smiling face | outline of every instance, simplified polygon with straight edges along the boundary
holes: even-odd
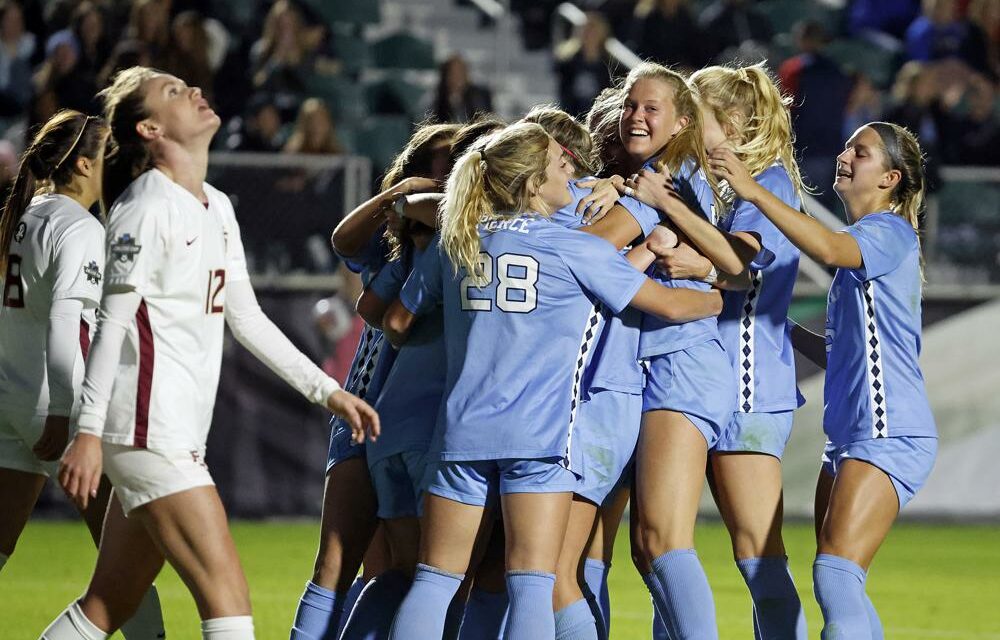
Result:
[[[674,91],[668,83],[655,78],[641,78],[634,82],[625,99],[619,126],[620,135],[625,152],[633,162],[640,163],[646,161],[662,149],[684,125],[683,120],[678,118],[674,102]]]
[[[891,168],[881,138],[875,130],[867,126],[861,126],[845,144],[845,150],[837,156],[837,170],[834,189],[842,199],[877,197],[883,195],[888,198],[899,178],[899,171]]]
[[[190,87],[180,79],[168,74],[156,74],[146,82],[144,103],[150,115],[145,121],[148,133],[176,141],[182,144],[206,136],[210,139],[219,128],[221,120],[203,97],[200,88]]]
[[[570,203],[573,200],[568,188],[568,182],[573,176],[573,167],[562,148],[555,140],[550,137],[546,157],[545,181],[538,187],[535,195],[532,199],[534,209],[541,212],[548,213],[554,212]]]

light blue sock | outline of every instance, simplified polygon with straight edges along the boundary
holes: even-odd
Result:
[[[339,619],[343,610],[335,592],[319,586],[310,581],[306,585],[297,608],[290,635],[290,640],[336,640]]]
[[[694,548],[669,551],[651,562],[653,577],[653,595],[664,618],[664,622],[672,640],[717,640],[718,636],[713,596],[703,569]]]
[[[462,598],[456,595],[452,600],[448,608],[442,640],[458,640],[462,629],[466,605]]]
[[[608,577],[610,566],[599,560],[587,558],[584,565],[584,581],[590,592],[594,597],[592,608],[596,607],[595,616],[603,625],[603,634],[598,633],[601,640],[605,640],[610,635],[610,598],[608,584]]]
[[[754,624],[756,640],[764,640],[775,638],[794,640],[807,640],[807,630],[805,616],[785,557],[756,557],[738,560],[737,565],[750,591],[754,608]]]
[[[555,627],[552,606],[552,597],[555,580],[555,574],[532,571],[507,571],[506,576],[507,591],[510,602],[507,625],[503,636],[504,640],[554,640]]]
[[[664,617],[659,611],[656,598],[652,596],[653,591],[655,588],[655,579],[652,573],[648,573],[641,576],[650,594],[653,610],[652,627],[651,634],[652,640],[671,640],[664,621]]]
[[[884,634],[880,618],[870,598],[866,592],[865,595],[865,600],[871,632],[872,640],[884,640]]]
[[[864,589],[866,574],[858,565],[844,558],[828,554],[818,554],[814,562],[813,569],[814,591],[824,618],[824,625],[821,635],[822,640],[872,640],[871,627]]]
[[[415,630],[419,630],[420,637],[439,638],[443,635],[448,608],[464,577],[460,574],[454,574],[423,564],[418,564],[411,589],[400,606],[393,623],[390,636],[390,640],[408,640],[414,637]]]
[[[465,610],[465,616],[462,624],[460,640],[497,640],[502,637],[508,611],[509,600],[506,591],[496,593],[487,591],[474,587],[471,591]]]
[[[341,615],[338,627],[338,633],[336,637],[339,639],[347,623],[355,605],[367,582],[363,577],[359,575],[352,584],[343,599],[343,612]]]
[[[555,634],[555,640],[598,640],[597,629],[597,623],[586,599],[581,599],[553,613],[554,614]]]
[[[371,580],[361,593],[345,626],[340,640],[384,640],[388,637],[395,614],[409,590],[411,583],[410,577],[401,571],[391,570]]]

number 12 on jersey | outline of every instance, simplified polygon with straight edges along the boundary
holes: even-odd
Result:
[[[489,297],[476,297],[490,294],[484,290],[493,283],[495,274],[498,282],[495,295],[496,306],[503,312],[512,313],[529,313],[537,307],[537,285],[539,274],[539,264],[535,258],[527,255],[508,253],[502,254],[495,259],[486,251],[479,253],[479,265],[483,274],[482,285],[477,284],[477,279],[470,275],[465,276],[460,283],[462,310],[467,311],[492,311],[494,300]]]
[[[223,303],[218,301],[219,294],[221,293],[225,285],[225,277],[226,273],[225,269],[217,269],[209,272],[205,309],[206,314],[223,313],[224,310]]]

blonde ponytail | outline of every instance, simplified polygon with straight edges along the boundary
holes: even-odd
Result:
[[[540,186],[544,182],[550,136],[538,124],[519,122],[476,142],[472,149],[458,159],[448,179],[440,214],[441,246],[453,264],[456,274],[461,268],[482,283],[483,271],[479,261],[480,245],[479,224],[493,220],[515,217],[529,211],[532,188]]]

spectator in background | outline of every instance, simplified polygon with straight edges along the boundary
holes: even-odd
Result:
[[[281,138],[282,120],[278,110],[268,95],[258,94],[252,98],[244,115],[233,118],[229,125],[229,134],[226,139],[226,148],[235,151],[258,152],[280,152],[283,146]]]
[[[313,97],[305,100],[301,106],[292,133],[282,149],[287,153],[324,154],[336,154],[343,153],[344,149],[337,138],[332,117],[326,105],[321,99]]]
[[[664,65],[679,65],[688,69],[700,68],[709,59],[705,46],[705,34],[698,25],[691,11],[687,0],[639,0],[636,4],[633,20],[630,26],[628,41],[633,51],[643,58],[647,58]]]
[[[152,62],[148,46],[142,41],[134,39],[125,39],[118,42],[112,50],[106,63],[97,76],[97,85],[103,87],[108,86],[115,74],[124,69],[136,66],[151,66]]]
[[[92,2],[86,0],[79,4],[73,12],[71,17],[70,28],[77,42],[79,51],[79,58],[76,66],[75,73],[85,76],[87,83],[93,86],[96,93],[97,87],[97,79],[110,54],[110,47],[106,33],[104,16],[99,8]]]
[[[928,187],[933,189],[938,183],[939,167],[942,161],[940,149],[940,124],[942,120],[942,112],[939,105],[940,90],[939,85],[939,69],[934,65],[911,60],[904,65],[897,74],[891,91],[892,103],[887,109],[885,115],[886,121],[898,124],[907,128],[917,136],[926,156]]]
[[[770,42],[773,32],[769,20],[748,0],[715,0],[702,11],[699,17],[699,23],[708,49],[707,53],[710,60],[728,57],[726,51],[736,51],[747,43],[758,43],[762,45]]]
[[[214,72],[209,59],[209,35],[202,15],[196,11],[190,10],[178,14],[171,23],[171,39],[164,55],[164,70],[180,78],[184,78],[188,85],[201,88],[203,95],[210,103],[214,101]]]
[[[467,64],[457,52],[448,58],[439,66],[439,78],[433,112],[434,118],[439,122],[449,122],[460,123],[472,120],[477,113],[492,112],[492,96],[487,88],[474,84],[470,80]]]
[[[95,98],[96,90],[93,79],[77,72],[77,68],[80,57],[79,45],[73,33],[67,28],[52,34],[46,43],[46,58],[33,76],[34,97],[29,118],[29,128],[46,121],[60,109],[72,109],[86,113],[98,113],[100,106]]]
[[[985,58],[985,68],[981,70],[995,81],[1000,80],[1000,3],[996,0],[973,0],[968,4],[969,37],[972,42],[970,49],[983,51]]]
[[[140,40],[147,46],[149,55],[154,66],[161,67],[170,40],[169,19],[169,0],[135,0],[131,7],[128,24],[125,33],[126,37]]]
[[[881,121],[883,108],[882,101],[882,95],[869,76],[862,72],[855,72],[853,80],[853,87],[846,106],[843,129],[843,139],[849,139],[857,129],[869,122]]]
[[[36,49],[36,37],[25,29],[23,12],[19,3],[12,0],[0,1],[0,118],[14,118],[23,114],[31,98],[31,59]]]
[[[792,115],[796,146],[801,154],[801,169],[809,185],[820,189],[819,199],[829,207],[836,206],[837,199],[832,190],[836,166],[830,159],[837,156],[843,148],[842,128],[853,81],[823,51],[829,39],[822,24],[812,19],[797,23],[793,29],[798,54],[782,63],[778,72],[783,89],[793,97]]]
[[[283,109],[291,102],[297,102],[304,90],[307,79],[313,68],[314,53],[323,36],[322,29],[308,27],[299,8],[288,0],[277,0],[268,12],[261,37],[254,44],[249,53],[254,89],[271,92]]]
[[[967,81],[950,89],[942,99],[942,106],[949,116],[942,119],[940,141],[942,162],[947,164],[993,166],[1000,166],[1000,120],[997,116],[997,87],[990,79],[980,74],[969,74]]]
[[[923,0],[921,15],[915,19],[906,32],[906,54],[909,59],[926,62],[950,58],[960,59],[977,71],[987,72],[987,55],[984,42],[978,41],[972,35],[970,23],[959,16],[956,0]]]
[[[898,42],[904,38],[907,28],[920,13],[920,0],[851,0],[847,9],[848,32],[852,35],[861,36],[871,32],[890,35]]]
[[[555,68],[559,79],[560,106],[567,112],[577,116],[588,112],[596,96],[605,88],[611,86],[612,82],[610,66],[612,62],[606,51],[606,43],[610,34],[609,24],[598,12],[588,12],[586,22],[576,29],[575,34],[556,48],[555,56],[556,62]]]

